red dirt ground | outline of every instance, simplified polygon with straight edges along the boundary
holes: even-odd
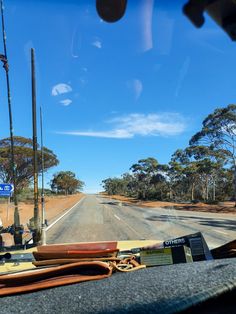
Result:
[[[61,196],[55,196],[45,197],[45,208],[46,216],[45,218],[49,221],[55,217],[62,213],[71,207],[76,203],[82,198],[84,194],[78,193],[79,194],[65,196],[59,195]],[[25,203],[19,202],[20,223],[25,225],[29,220],[29,219],[33,217],[33,213],[34,203]],[[12,203],[9,208],[9,219],[7,219],[7,203],[5,204],[0,204],[0,217],[2,221],[4,227],[11,225],[13,222],[14,207]],[[41,210],[41,206],[39,203],[39,207]]]
[[[142,207],[161,207],[163,208],[172,207],[177,210],[182,210],[199,211],[203,212],[220,213],[225,213],[236,214],[236,208],[234,207],[235,203],[233,202],[223,202],[216,205],[212,205],[203,203],[192,204],[186,203],[176,203],[172,202],[154,201],[142,201],[132,198],[122,196],[118,195],[109,195],[101,194],[105,197],[106,197],[122,201],[123,202],[135,205]]]

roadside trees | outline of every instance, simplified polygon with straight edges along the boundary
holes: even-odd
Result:
[[[154,198],[161,199],[165,198],[168,190],[166,180],[164,176],[165,169],[164,165],[160,165],[156,159],[152,157],[147,158],[139,160],[136,164],[132,165],[130,169],[132,172],[135,179],[136,184],[136,188],[137,198],[145,200],[146,199]]]
[[[190,146],[183,150],[179,149],[172,155],[169,174],[175,195],[179,198],[184,199],[188,198],[192,201],[196,200],[211,201],[215,201],[222,198],[222,192],[220,188],[224,182],[223,177],[227,182],[227,174],[228,170],[224,168],[225,162],[225,154],[220,150],[214,151],[210,147],[202,146]]]
[[[52,190],[57,192],[58,193],[62,193],[66,195],[71,194],[73,194],[82,189],[84,185],[84,183],[78,179],[76,177],[75,173],[74,173],[70,171],[61,171],[55,174],[54,174],[53,178],[51,181],[51,186]]]
[[[14,148],[16,176],[16,187],[19,192],[26,187],[28,187],[33,177],[33,144],[32,139],[27,138],[19,136],[14,136]],[[10,138],[5,138],[0,141],[0,179],[3,183],[7,183],[12,182],[12,172],[10,158]],[[57,156],[53,152],[53,151],[45,147],[44,148],[44,167],[46,171],[59,163]],[[39,172],[41,168],[41,155],[39,150],[38,154]]]
[[[116,195],[114,194],[122,195],[126,194],[126,181],[121,178],[109,178],[102,181],[102,185],[104,189],[108,194],[109,195]]]
[[[171,177],[174,182],[172,184],[175,188],[175,195],[182,200],[189,197],[189,192],[191,201],[195,201],[195,192],[197,183],[199,178],[198,169],[198,164],[193,160],[192,160],[188,153],[187,149],[183,150],[179,148],[172,156],[170,164]],[[176,192],[179,190],[179,193]]]
[[[235,207],[236,205],[236,105],[231,104],[224,108],[219,108],[215,110],[205,118],[202,124],[202,129],[193,136],[190,141],[190,145],[198,145],[200,144],[206,146],[215,151],[220,150],[225,156],[229,168],[232,167],[234,174],[234,189]]]
[[[160,199],[158,200],[166,199],[169,192],[169,188],[166,179],[166,174],[169,166],[159,164],[155,158],[150,157],[145,159],[141,159],[135,164],[130,167],[130,172],[125,173],[119,178],[108,178],[102,181],[102,184],[105,191],[110,195],[118,194],[133,197],[144,200],[149,199]]]
[[[225,177],[227,171],[224,167],[227,162],[225,152],[220,149],[216,150],[212,149],[212,147],[204,146],[189,146],[186,150],[189,157],[194,159],[197,164],[198,168],[199,182],[199,189],[198,193],[201,199],[205,201],[215,201],[221,197],[222,193],[219,188],[219,182],[221,178]]]

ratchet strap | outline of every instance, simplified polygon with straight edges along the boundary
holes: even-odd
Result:
[[[36,269],[19,273],[8,274],[0,276],[0,296],[3,296],[30,292],[71,284],[87,281],[103,279],[109,277],[112,273],[112,269],[109,264],[100,261],[96,262],[82,262],[72,263],[65,265],[60,266],[56,266],[44,269]]]
[[[119,251],[118,249],[108,249],[106,250],[89,250],[91,251],[85,250],[74,250],[62,251],[46,252],[48,251],[33,252],[34,257],[36,261],[45,260],[55,259],[76,258],[91,258],[112,257],[116,257]]]
[[[10,295],[37,291],[39,290],[87,281],[103,279],[109,277],[112,273],[117,271],[122,272],[128,272],[140,269],[145,268],[145,265],[141,265],[136,261],[137,257],[133,255],[126,257],[118,257],[118,249],[108,249],[104,250],[90,250],[85,251],[77,250],[63,251],[47,251],[33,252],[35,260],[32,263],[36,268],[16,273],[12,273],[0,275],[0,296]]]

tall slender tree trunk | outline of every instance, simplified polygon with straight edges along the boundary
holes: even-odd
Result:
[[[207,175],[206,180],[206,201],[208,201],[209,197],[209,180]]]
[[[170,186],[169,193],[169,199],[172,200],[173,199],[173,195],[172,188]]]
[[[206,184],[203,184],[206,182],[204,182],[201,187],[201,193],[202,199],[205,203],[206,199]]]
[[[215,201],[216,197],[216,192],[215,194],[216,190],[216,185],[215,178],[213,178],[213,201]]]
[[[191,201],[194,201],[194,195],[195,185],[196,184],[192,183],[191,190]]]
[[[235,203],[234,207],[236,207],[236,159],[234,162],[234,199]]]

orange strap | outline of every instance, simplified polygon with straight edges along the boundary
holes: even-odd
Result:
[[[87,281],[93,280],[97,280],[109,277],[112,273],[112,269],[107,263],[101,262],[80,262],[76,263],[73,263],[61,266],[58,266],[45,269],[27,271],[22,273],[10,274],[0,276],[0,296],[3,296],[16,294],[30,292],[60,286]]]

